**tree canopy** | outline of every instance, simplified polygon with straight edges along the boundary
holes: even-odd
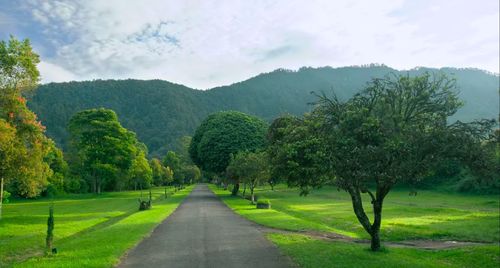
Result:
[[[86,177],[90,180],[93,193],[99,193],[103,188],[110,189],[118,189],[122,183],[119,175],[125,176],[131,166],[136,158],[138,142],[134,133],[122,127],[116,114],[111,110],[101,108],[97,109],[84,110],[74,115],[70,121],[69,128],[72,138],[74,148],[85,173]],[[139,163],[135,162],[136,165],[143,164],[144,160]]]
[[[235,154],[241,151],[253,151],[262,148],[266,145],[266,138],[267,124],[259,118],[235,111],[225,111],[212,114],[205,119],[196,130],[191,142],[189,149],[191,160],[203,170],[220,174],[224,173],[229,163],[231,154]]]
[[[271,145],[270,150],[275,173],[284,173],[289,184],[301,187],[303,193],[307,193],[311,187],[318,187],[326,183],[333,183],[351,195],[355,215],[363,227],[372,236],[372,250],[380,250],[379,232],[381,223],[382,208],[384,199],[395,184],[405,181],[415,181],[425,177],[435,169],[436,165],[451,154],[457,152],[450,142],[456,139],[457,128],[447,123],[448,117],[454,114],[462,103],[458,100],[455,81],[445,76],[424,74],[416,77],[405,75],[388,76],[382,79],[373,79],[364,90],[346,102],[341,101],[335,97],[329,98],[323,94],[312,113],[304,115],[304,119],[281,118],[273,123],[270,134]],[[367,215],[362,204],[362,194],[367,194],[373,207],[373,222]],[[468,125],[479,132],[487,132],[487,128],[483,129]]]
[[[46,156],[54,147],[52,141],[44,135],[45,128],[34,113],[27,108],[25,95],[33,91],[38,84],[40,77],[37,67],[39,56],[32,49],[29,40],[20,41],[11,36],[10,41],[0,41],[0,118],[2,126],[2,135],[9,140],[8,144],[9,150],[4,150],[5,157],[4,161],[9,161],[0,171],[1,183],[6,182],[6,188],[17,195],[24,197],[35,197],[41,193],[48,184],[47,180],[53,173],[46,161]]]

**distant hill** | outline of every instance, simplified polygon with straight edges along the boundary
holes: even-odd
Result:
[[[467,121],[478,118],[498,118],[499,108],[499,76],[475,69],[465,69],[445,68],[439,69],[421,68],[401,72],[388,67],[371,65],[366,67],[318,68],[302,68],[298,71],[280,70],[262,74],[244,81],[227,86],[219,87],[204,91],[192,89],[185,86],[159,80],[101,80],[81,82],[53,83],[40,86],[28,104],[38,115],[42,122],[47,128],[47,134],[59,144],[66,148],[68,137],[66,127],[71,116],[78,111],[89,108],[104,107],[115,110],[124,126],[136,132],[140,140],[146,143],[152,155],[163,155],[167,150],[172,148],[178,138],[184,135],[192,135],[198,124],[210,113],[222,110],[236,110],[259,116],[269,121],[284,113],[300,115],[312,108],[308,104],[317,99],[310,91],[330,93],[334,92],[340,99],[347,99],[362,88],[371,78],[382,77],[389,73],[409,73],[413,75],[425,72],[443,72],[455,77],[461,91],[460,96],[466,105],[452,118]]]

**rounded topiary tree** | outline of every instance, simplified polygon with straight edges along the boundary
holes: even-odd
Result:
[[[189,148],[189,154],[194,163],[199,166],[202,170],[219,174],[224,173],[229,163],[231,156],[241,151],[253,151],[265,147],[266,141],[267,123],[261,119],[241,112],[233,111],[223,111],[209,115],[200,125],[195,132]],[[235,187],[237,192],[238,183],[236,180]]]

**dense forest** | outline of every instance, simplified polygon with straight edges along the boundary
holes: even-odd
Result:
[[[170,149],[176,149],[176,140],[185,135],[192,135],[199,123],[210,113],[222,110],[236,110],[260,117],[269,122],[280,115],[288,113],[298,116],[311,109],[309,103],[318,100],[312,91],[329,95],[336,94],[341,100],[346,100],[365,86],[371,78],[381,78],[391,73],[417,75],[427,71],[431,73],[443,72],[457,79],[457,84],[460,91],[460,98],[466,103],[450,120],[470,121],[479,118],[497,118],[499,109],[498,96],[499,76],[475,69],[466,69],[444,68],[440,69],[420,68],[408,71],[398,71],[386,66],[371,65],[362,67],[322,68],[302,68],[298,71],[280,70],[262,74],[239,83],[206,90],[198,90],[165,81],[157,80],[144,81],[138,80],[101,80],[81,82],[53,83],[41,85],[28,103],[31,109],[36,113],[47,128],[47,134],[61,146],[67,148],[69,135],[67,129],[69,120],[76,112],[87,109],[104,107],[115,111],[124,127],[137,133],[138,138],[148,146],[150,155],[162,156]]]

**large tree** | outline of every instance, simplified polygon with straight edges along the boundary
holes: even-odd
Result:
[[[0,188],[0,220],[2,216],[2,206],[4,195],[4,182],[5,178],[9,178],[16,168],[17,160],[19,152],[17,148],[15,148],[19,146],[16,143],[16,129],[4,120],[0,118],[0,181],[1,179]]]
[[[92,187],[93,192],[99,194],[103,188],[115,189],[120,180],[126,176],[137,154],[137,140],[134,133],[122,127],[115,112],[108,109],[101,108],[99,109],[92,109],[79,112],[72,117],[69,124],[69,129],[72,136],[72,143],[86,177],[89,181]]]
[[[235,155],[239,152],[244,151],[254,151],[264,147],[266,143],[266,138],[267,124],[259,118],[235,111],[224,111],[209,115],[200,125],[195,132],[189,148],[189,154],[194,163],[203,170],[209,172],[214,173],[220,176],[224,173],[229,163],[231,154]],[[239,182],[235,180],[235,190],[237,193],[239,186]]]
[[[284,168],[291,161],[290,184],[300,186],[305,194],[312,187],[317,187],[329,182],[333,183],[350,194],[354,212],[358,220],[371,237],[371,248],[375,251],[380,249],[380,231],[383,203],[386,196],[396,183],[423,178],[435,169],[435,165],[447,157],[454,148],[450,145],[450,141],[456,140],[457,127],[447,124],[447,118],[455,113],[460,106],[456,91],[455,81],[444,76],[425,74],[417,77],[401,76],[389,76],[383,79],[375,79],[361,92],[345,103],[335,98],[321,97],[313,112],[305,116],[302,122],[295,123],[299,128],[276,127],[277,130],[286,130],[274,140],[273,145],[278,146],[277,153],[272,154],[275,161]],[[372,222],[365,211],[362,200],[362,193],[367,195],[373,208]],[[326,149],[325,154],[317,154],[318,144],[323,144]],[[324,163],[320,168],[317,164],[318,158]]]
[[[330,166],[326,157],[326,148],[324,138],[316,134],[319,134],[318,124],[307,116],[304,118],[299,118],[289,115],[285,115],[273,121],[268,132],[269,145],[267,149],[270,158],[271,168],[271,178],[280,181],[286,181],[290,187],[300,187],[301,191],[301,195],[307,195],[312,187],[318,187],[332,179],[328,173]]]
[[[29,94],[36,88],[40,76],[36,66],[39,62],[39,56],[33,52],[29,40],[19,41],[12,36],[8,42],[0,41],[0,118],[7,128],[15,128],[15,145],[16,163],[3,167],[1,177],[1,187],[6,180],[6,188],[20,196],[27,197],[34,197],[40,194],[48,183],[46,179],[52,175],[52,171],[44,159],[51,149],[52,143],[44,134],[45,129],[34,113],[30,111],[26,105],[25,95]]]

